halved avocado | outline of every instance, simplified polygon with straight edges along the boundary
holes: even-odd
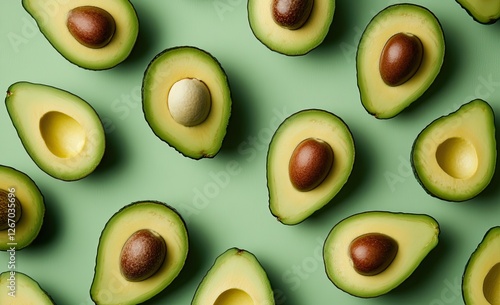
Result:
[[[21,250],[31,244],[39,234],[44,220],[45,210],[45,205],[43,196],[40,190],[34,181],[24,173],[11,167],[0,165],[0,250],[5,251],[13,247],[17,250]]]
[[[306,109],[291,115],[277,129],[270,143],[267,156],[267,183],[269,194],[269,207],[272,213],[280,222],[290,225],[299,223],[324,206],[337,194],[347,181],[352,171],[355,157],[355,149],[353,137],[348,127],[342,119],[328,111],[316,109]],[[301,142],[308,139],[315,139],[315,141],[324,143],[331,148],[333,159],[330,164],[320,164],[322,168],[329,167],[329,170],[325,170],[325,175],[317,186],[310,190],[300,190],[295,187],[290,176],[290,163],[294,152]]]
[[[471,199],[481,193],[489,184],[495,172],[497,154],[494,115],[493,110],[489,104],[483,100],[477,99],[462,106],[455,112],[437,119],[424,128],[414,141],[411,156],[411,161],[415,176],[424,189],[431,195],[449,201],[463,201]]]
[[[2,297],[2,305],[27,305],[25,304],[53,305],[54,302],[50,295],[40,286],[38,282],[24,273],[15,271],[7,271],[0,274],[0,294]]]
[[[112,216],[106,224],[101,234],[97,251],[96,263],[94,276],[90,292],[92,300],[97,304],[104,304],[108,305],[117,304],[139,304],[151,298],[162,291],[178,276],[184,265],[187,257],[189,245],[187,229],[181,216],[171,207],[163,203],[155,201],[139,201],[125,206]],[[149,230],[165,242],[166,250],[162,263],[154,273],[145,279],[131,280],[126,277],[122,270],[122,249],[131,236],[141,230]],[[146,249],[140,244],[136,244],[136,262],[138,263],[158,254],[155,250],[145,252],[140,249]]]
[[[357,77],[357,82],[362,104],[367,112],[380,119],[386,119],[394,117],[416,100],[428,89],[440,72],[444,60],[445,48],[445,41],[441,25],[435,15],[426,8],[412,4],[396,4],[388,7],[377,14],[369,23],[363,33],[358,46],[356,61]],[[422,53],[416,70],[407,81],[394,87],[385,83],[381,75],[379,63],[385,46],[392,36],[402,33],[418,38],[421,44]]]
[[[271,50],[287,55],[296,56],[306,54],[317,47],[323,42],[329,31],[333,18],[335,10],[335,0],[313,0],[312,10],[304,24],[298,28],[293,30],[282,26],[275,21],[272,8],[273,4],[277,0],[249,0],[247,6],[248,18],[251,29],[255,37]],[[296,3],[301,1],[292,1]]]
[[[143,109],[146,121],[157,136],[185,156],[195,159],[208,158],[214,157],[220,150],[226,131],[231,111],[232,102],[230,88],[226,74],[219,62],[208,52],[192,46],[183,46],[167,49],[158,54],[149,64],[144,75],[142,91]],[[172,87],[184,82],[198,84],[176,91],[176,107],[178,111],[197,117],[198,121],[193,124],[187,124],[178,121],[173,117],[170,106]],[[204,105],[197,105],[197,101],[206,101]]]
[[[500,226],[489,229],[476,249],[470,257],[465,269],[462,282],[462,288],[463,298],[466,305],[495,305],[500,304]]]
[[[427,255],[438,243],[438,238],[440,231],[438,222],[428,215],[420,214],[398,213],[383,211],[369,211],[350,216],[334,226],[324,243],[323,255],[327,275],[334,285],[340,289],[354,296],[365,298],[376,297],[387,293],[397,287],[409,277]],[[383,234],[394,240],[397,245],[397,252],[386,269],[374,275],[364,275],[355,270],[350,253],[350,245],[357,237],[372,233]]]
[[[37,166],[48,174],[57,179],[69,181],[81,179],[93,172],[100,162],[103,156],[105,148],[105,138],[104,129],[99,117],[91,105],[79,97],[66,91],[46,85],[23,82],[18,82],[9,87],[5,101],[7,109],[13,124],[24,147]]]
[[[110,0],[106,1],[96,0],[80,0],[64,1],[42,0],[23,0],[22,4],[26,11],[35,19],[41,32],[58,52],[69,61],[83,68],[94,70],[100,70],[112,68],[122,62],[128,57],[134,46],[138,35],[139,23],[135,9],[129,0]],[[77,20],[80,30],[69,31],[68,20],[75,8],[82,11]],[[106,41],[102,42],[103,38],[99,36],[104,32],[108,32]],[[84,35],[84,44],[76,38]],[[71,33],[81,33],[75,36]]]
[[[492,24],[496,22],[500,17],[500,1],[496,0],[491,1],[477,0],[456,0],[456,2],[462,6],[473,19],[480,23],[485,24]]]
[[[192,300],[192,305],[203,305],[207,304],[222,305],[238,304],[239,305],[251,305],[258,304],[273,305],[275,304],[273,291],[266,273],[262,266],[254,255],[246,250],[235,248],[230,248],[218,257],[199,285]]]

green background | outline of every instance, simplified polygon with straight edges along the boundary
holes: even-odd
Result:
[[[333,24],[327,38],[321,46],[305,56],[289,57],[270,51],[253,36],[247,21],[246,0],[186,0],[180,1],[132,0],[140,20],[140,33],[136,46],[128,60],[111,70],[98,72],[84,70],[68,62],[52,48],[18,1],[0,1],[0,88],[6,89],[16,81],[37,82],[65,89],[87,100],[101,116],[107,132],[107,151],[102,163],[94,173],[79,182],[64,182],[52,178],[37,168],[23,148],[4,106],[0,108],[0,164],[12,166],[26,173],[38,184],[46,199],[46,219],[38,239],[29,247],[17,253],[17,268],[37,280],[58,304],[92,305],[89,294],[99,236],[106,222],[118,209],[134,201],[150,199],[163,201],[179,210],[187,223],[190,236],[190,254],[185,267],[174,283],[146,304],[189,304],[198,284],[217,256],[230,247],[244,248],[255,254],[266,270],[276,293],[277,304],[413,304],[417,305],[461,304],[460,281],[467,260],[489,228],[500,224],[499,175],[495,176],[490,186],[478,198],[462,203],[445,202],[427,195],[414,178],[409,163],[411,145],[418,133],[432,120],[457,109],[462,104],[476,98],[485,98],[500,113],[500,63],[498,59],[500,24],[479,25],[453,0],[410,1],[425,6],[435,13],[442,25],[446,41],[446,56],[440,75],[421,99],[395,118],[383,121],[371,117],[361,105],[356,84],[355,54],[360,35],[371,18],[384,7],[398,1],[338,0]],[[228,74],[233,96],[233,111],[222,150],[214,159],[195,161],[184,157],[155,136],[145,121],[141,108],[140,88],[144,70],[151,59],[163,49],[181,45],[193,45],[208,51],[218,59]],[[267,147],[275,128],[286,117],[304,108],[321,108],[332,112],[343,118],[352,130],[357,150],[354,171],[341,193],[326,207],[299,225],[284,226],[269,213],[265,171]],[[387,295],[372,299],[358,299],[338,290],[325,275],[320,248],[330,229],[343,218],[369,209],[430,214],[441,224],[440,243],[407,281]],[[8,253],[0,253],[0,270],[7,270]]]

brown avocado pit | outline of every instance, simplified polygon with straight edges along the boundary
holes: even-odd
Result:
[[[420,66],[423,56],[423,48],[422,43],[417,36],[409,33],[404,33],[400,32],[395,34],[389,38],[384,47],[380,56],[379,67],[380,74],[385,84],[389,86],[397,86],[401,85],[410,79],[416,72]]]
[[[314,0],[273,0],[272,5],[272,16],[275,22],[279,25],[283,27],[291,30],[295,30],[303,26],[308,19],[313,7]]]
[[[21,216],[21,204],[18,199],[14,196],[9,196],[10,193],[5,190],[0,189],[0,231],[6,230],[10,227],[9,224],[9,219],[13,219],[15,223],[18,222]],[[10,221],[12,224],[12,220]]]
[[[349,247],[349,254],[354,268],[359,274],[367,276],[372,276],[380,273],[386,269],[392,262],[397,254],[398,248],[397,242],[392,238],[387,235],[379,233],[368,233],[357,237],[351,243]]]
[[[97,49],[102,48],[110,42],[115,32],[116,25],[114,19],[110,13],[101,8],[93,6],[81,6],[73,9],[68,13],[67,22],[67,27],[69,31],[76,40],[83,45],[90,48]]]
[[[326,177],[330,171],[333,163],[334,154],[330,145],[326,142],[320,139],[312,138],[307,138],[298,144],[293,152],[289,162],[289,173],[290,181],[297,190],[302,191],[309,191],[317,187]]]
[[[148,229],[141,229],[132,234],[125,243],[120,254],[120,269],[123,276],[129,281],[137,282],[145,280],[155,274],[164,262],[166,255],[166,244],[163,238],[155,231]]]

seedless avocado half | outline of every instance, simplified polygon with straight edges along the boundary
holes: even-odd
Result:
[[[11,120],[26,151],[39,168],[51,176],[60,180],[71,181],[82,179],[94,171],[101,161],[105,150],[105,137],[103,125],[98,115],[92,106],[84,100],[73,94],[63,90],[46,85],[26,82],[18,82],[8,88],[5,103]]]
[[[131,52],[134,46],[138,35],[139,27],[139,23],[137,15],[132,3],[128,0],[109,0],[105,1],[97,0],[80,0],[64,1],[42,0],[23,0],[22,4],[25,9],[35,20],[40,30],[50,43],[61,55],[74,64],[83,68],[93,70],[102,70],[111,68],[117,65],[126,59]],[[68,29],[67,22],[69,12],[73,9],[82,6],[92,6],[100,8],[106,11],[113,17],[115,25],[115,30],[110,42],[103,47],[97,48],[90,48],[78,42]]]
[[[138,201],[125,206],[112,216],[106,224],[101,234],[97,251],[95,270],[90,292],[92,300],[98,305],[130,305],[142,303],[159,293],[169,285],[178,275],[184,266],[188,253],[189,244],[187,228],[180,214],[174,209],[164,203],[156,201]],[[163,239],[166,247],[166,255],[162,263],[153,275],[143,280],[133,281],[126,279],[122,272],[121,265],[122,249],[129,238],[138,230],[152,230]],[[145,257],[137,257],[138,262],[145,260]]]
[[[43,196],[38,187],[32,179],[24,173],[11,167],[0,165],[0,223],[3,227],[0,231],[0,250],[4,251],[9,249],[14,245],[16,250],[20,250],[31,244],[37,237],[41,229],[44,220],[45,210],[45,205]],[[14,228],[10,232],[9,228]],[[9,227],[4,229],[5,226]],[[19,205],[19,207],[14,206]]]
[[[37,304],[38,305],[55,305],[54,301],[48,293],[42,288],[38,282],[26,274],[15,270],[14,276],[10,271],[6,271],[0,274],[0,294],[2,297],[2,304],[11,305]],[[15,280],[15,293],[13,297],[8,294],[13,292],[10,287],[12,279],[13,277]]]
[[[461,5],[462,8],[466,10],[469,15],[475,20],[480,23],[485,24],[492,24],[496,22],[500,17],[500,1],[494,0],[496,1],[471,0],[456,0],[457,3]]]
[[[148,66],[144,75],[142,91],[143,109],[146,121],[157,136],[185,156],[195,159],[208,158],[214,157],[220,150],[226,131],[231,111],[232,102],[230,88],[226,74],[219,62],[207,52],[198,48],[189,46],[183,46],[166,49],[155,57]],[[174,119],[171,112],[169,103],[172,102],[169,98],[175,84],[186,80],[195,81],[199,85],[206,88],[204,92],[208,92],[210,104],[206,117],[193,126],[185,126]],[[176,95],[176,102],[189,104],[200,99],[198,95],[192,88]],[[177,104],[177,110],[188,114],[195,107],[185,106]]]
[[[441,25],[435,15],[426,8],[412,4],[397,4],[388,7],[377,14],[369,23],[363,33],[358,46],[356,61],[357,77],[357,82],[362,104],[367,112],[380,119],[386,119],[394,117],[416,100],[431,86],[441,69],[444,60],[445,48],[445,41]],[[422,45],[423,55],[418,69],[409,80],[398,86],[389,86],[383,80],[379,68],[379,62],[386,42],[396,33],[408,33],[418,37]]]
[[[335,0],[314,0],[313,6],[308,19],[302,27],[292,30],[282,27],[273,20],[272,7],[273,0],[249,0],[247,6],[248,18],[251,29],[255,37],[271,50],[287,55],[295,56],[304,55],[317,47],[323,42],[329,31],[333,19],[335,8]]]

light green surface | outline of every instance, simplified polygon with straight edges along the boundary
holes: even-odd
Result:
[[[37,279],[58,304],[91,305],[89,290],[91,284],[99,235],[109,217],[126,204],[139,200],[161,200],[178,209],[186,220],[191,240],[191,250],[186,267],[170,287],[146,304],[189,304],[198,284],[217,256],[230,247],[242,247],[254,253],[268,273],[279,304],[395,304],[422,305],[463,304],[460,294],[460,280],[468,258],[489,228],[500,224],[500,179],[497,173],[488,189],[474,200],[462,203],[449,203],[431,197],[418,185],[409,166],[410,147],[419,132],[435,118],[455,110],[462,104],[476,98],[486,99],[500,117],[500,63],[498,59],[500,24],[485,26],[477,23],[454,1],[411,1],[425,6],[434,12],[443,25],[447,47],[443,69],[436,82],[418,102],[392,120],[380,121],[368,115],[361,105],[356,85],[355,54],[360,35],[369,20],[380,10],[396,1],[338,0],[332,28],[324,44],[304,57],[287,57],[268,50],[253,36],[247,21],[245,0],[166,1],[135,0],[141,26],[137,47],[127,61],[111,70],[98,72],[84,70],[68,62],[56,52],[34,26],[34,22],[17,1],[0,1],[0,89],[18,81],[40,82],[67,90],[87,100],[101,116],[107,129],[107,153],[101,166],[91,175],[80,181],[64,182],[52,178],[36,167],[21,145],[4,107],[0,107],[0,162],[26,172],[39,186],[46,198],[46,222],[35,244],[17,253],[16,262],[19,270]],[[180,45],[192,45],[207,50],[218,59],[228,74],[233,94],[233,111],[223,149],[214,159],[195,161],[184,157],[156,137],[147,125],[141,109],[140,90],[143,73],[149,61],[163,49]],[[357,153],[353,174],[344,188],[333,202],[301,224],[291,227],[280,224],[269,212],[265,175],[266,152],[272,133],[285,117],[299,110],[312,107],[328,110],[343,118],[353,132]],[[340,291],[326,277],[321,256],[322,244],[332,226],[347,216],[369,210],[426,213],[436,218],[443,229],[439,245],[408,280],[389,294],[375,299],[361,300]],[[0,253],[0,270],[7,270],[8,253]]]

